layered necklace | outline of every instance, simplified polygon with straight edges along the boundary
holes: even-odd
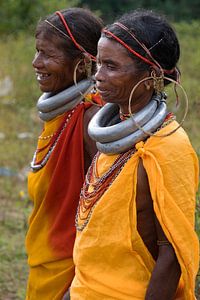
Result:
[[[91,166],[90,166],[86,175],[85,181],[81,190],[80,197],[79,205],[77,211],[75,222],[77,230],[81,231],[85,228],[88,223],[92,213],[98,201],[105,192],[116,178],[126,163],[136,151],[135,148],[120,154],[116,159],[112,165],[104,175],[100,177],[97,174],[96,168],[100,152],[97,152],[92,162]]]
[[[35,172],[39,170],[46,165],[46,164],[55,148],[61,136],[72,116],[80,104],[78,104],[73,110],[68,113],[66,118],[64,120],[61,125],[56,132],[49,136],[44,137],[40,136],[39,139],[47,140],[50,139],[48,143],[44,146],[40,148],[37,148],[35,152],[34,153],[33,158],[31,164],[31,170]],[[37,160],[37,155],[43,152],[44,152],[46,152],[40,160]]]
[[[46,136],[41,135],[38,139],[41,140],[47,140],[47,144],[41,147],[36,149],[31,164],[30,164],[32,171],[36,172],[45,166],[55,148],[72,116],[78,107],[81,103],[85,95],[93,88],[94,84],[93,82],[87,79],[80,82],[76,85],[69,88],[53,96],[48,93],[44,93],[39,99],[37,105],[39,112],[39,117],[44,121],[49,121],[62,114],[68,112],[66,116],[56,132]],[[39,154],[42,158],[38,159],[37,158]]]
[[[120,153],[108,171],[99,177],[97,173],[97,163],[100,153],[99,151],[95,156],[90,167],[89,168],[80,195],[80,199],[75,221],[77,231],[82,231],[87,226],[93,211],[99,200],[116,178],[128,161],[136,151],[135,144],[142,140],[144,140],[148,137],[144,135],[139,140],[138,135],[136,124],[134,129],[132,129],[133,125],[133,121],[127,116],[123,116],[124,121],[116,125],[116,114],[118,114],[118,120],[119,118],[119,110],[116,106],[108,104],[104,106],[93,118],[89,126],[89,132],[94,139],[94,135],[96,140],[98,140],[97,144],[98,148],[105,150],[100,152],[107,153],[107,152],[115,154]],[[173,121],[176,117],[171,113],[167,113],[164,95],[156,95],[145,108],[134,116],[140,124],[147,124],[146,128],[150,129],[154,132],[156,132],[163,128]],[[128,139],[132,142],[128,141],[127,145],[121,143],[120,139],[125,139],[128,134]],[[106,147],[99,146],[101,140],[101,143],[110,143],[108,152]],[[111,144],[114,140],[114,146]]]

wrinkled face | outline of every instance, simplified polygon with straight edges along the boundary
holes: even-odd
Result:
[[[40,88],[42,92],[49,92],[56,93],[61,91],[73,84],[73,75],[74,69],[76,62],[73,60],[67,57],[65,53],[61,50],[59,41],[59,37],[54,36],[52,39],[49,39],[41,33],[36,37],[36,53],[32,63],[33,67],[35,70],[37,80]]]
[[[98,44],[97,65],[97,71],[95,75],[97,88],[105,102],[117,103],[120,107],[123,112],[128,112],[128,107],[129,97],[132,89],[137,83],[142,78],[146,76],[146,73],[141,74],[137,69],[134,60],[128,56],[127,50],[120,44],[105,37],[101,37]],[[143,98],[145,91],[144,85],[140,85],[136,90],[133,96],[132,107],[134,110],[138,110],[143,104]]]

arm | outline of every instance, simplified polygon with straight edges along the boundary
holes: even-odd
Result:
[[[155,300],[159,299],[166,300],[170,300],[174,299],[174,297],[179,281],[181,273],[180,267],[178,262],[173,248],[166,238],[160,225],[157,219],[155,218],[157,237],[159,241],[165,241],[167,244],[160,245],[158,251],[158,256],[149,284],[146,294],[145,300],[151,300],[151,299]]]
[[[170,243],[168,241],[155,215],[153,208],[153,202],[151,196],[148,179],[146,172],[144,168],[141,159],[138,167],[138,170],[137,197],[136,195],[138,225],[137,227],[140,235],[143,240],[149,251],[152,255],[155,260],[155,266],[150,279],[148,287],[146,293],[145,300],[170,300],[174,299],[174,297],[178,284],[181,272],[174,250]],[[165,241],[165,244],[157,245],[157,241]]]
[[[62,300],[70,300],[70,287],[63,297]]]
[[[100,108],[97,106],[93,105],[85,111],[83,124],[84,128],[84,153],[85,169],[85,173],[86,173],[88,168],[90,165],[93,158],[97,151],[96,142],[92,140],[88,134],[88,125],[90,121],[93,116]]]

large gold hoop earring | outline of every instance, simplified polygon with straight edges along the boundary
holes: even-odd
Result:
[[[178,82],[170,78],[163,75],[156,78],[157,82],[155,82],[155,76],[152,76],[152,73],[151,76],[144,78],[137,83],[132,89],[129,98],[129,104],[128,108],[129,110],[129,114],[135,124],[139,130],[143,131],[146,134],[150,136],[159,137],[165,137],[170,135],[177,131],[182,125],[185,120],[188,110],[188,104],[189,102],[188,97],[185,90],[182,85]],[[156,90],[156,93],[161,93],[163,90],[161,90],[162,83],[160,86],[160,84],[161,76],[164,84],[164,79],[165,79],[173,83],[181,89],[184,95],[185,101],[185,108],[183,117],[181,121],[177,127],[168,133],[164,134],[153,133],[145,130],[135,121],[133,117],[134,115],[131,110],[131,105],[132,97],[135,91],[138,87],[139,85],[148,80],[154,80],[154,88],[159,88]],[[159,86],[158,84],[159,82]],[[163,88],[164,89],[164,85]]]

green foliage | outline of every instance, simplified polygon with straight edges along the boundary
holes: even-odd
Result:
[[[178,34],[180,41],[181,50],[180,67],[181,73],[182,83],[184,87],[187,92],[189,100],[189,110],[188,115],[184,124],[184,127],[187,131],[192,140],[193,145],[195,145],[196,151],[200,157],[200,141],[199,137],[200,115],[200,87],[199,83],[200,77],[199,69],[200,63],[200,39],[196,38],[200,35],[200,22],[194,21],[189,24],[182,22],[175,25],[176,30]]]
[[[0,80],[8,75],[13,83],[14,87],[9,95],[10,101],[16,102],[16,110],[19,106],[28,107],[33,106],[33,100],[35,95],[39,96],[39,92],[36,86],[34,78],[34,74],[32,66],[32,60],[34,56],[35,50],[35,42],[34,35],[30,36],[27,34],[19,33],[17,37],[10,36],[7,38],[7,42],[0,44],[0,52],[3,58],[1,63]]]
[[[108,1],[104,0],[95,0],[97,1],[89,0],[80,0],[80,5],[86,6],[90,8],[95,11],[98,11],[100,15],[106,23],[110,23],[117,17],[123,13],[134,9],[141,8],[153,9],[162,13],[169,16],[171,20],[177,21],[182,20],[199,19],[200,9],[199,0],[189,0],[191,1],[183,0],[112,0]]]
[[[23,188],[24,182],[14,177],[12,178],[0,178],[0,186],[4,186],[4,190],[1,189],[0,202],[1,207],[0,216],[0,259],[1,263],[0,272],[0,299],[8,299],[10,300],[25,299],[25,290],[27,277],[28,275],[27,261],[24,245],[24,238],[27,227],[27,222],[28,214],[30,214],[30,203],[28,206],[26,201],[19,196],[20,188]]]
[[[0,21],[1,19],[0,28],[0,34],[16,34],[20,31],[29,29],[30,31],[34,29],[37,22],[40,18],[52,13],[58,10],[77,5],[79,0],[62,0],[58,1],[54,0],[49,1],[45,0],[41,1],[42,0],[36,0],[32,1],[26,0],[0,0]]]

